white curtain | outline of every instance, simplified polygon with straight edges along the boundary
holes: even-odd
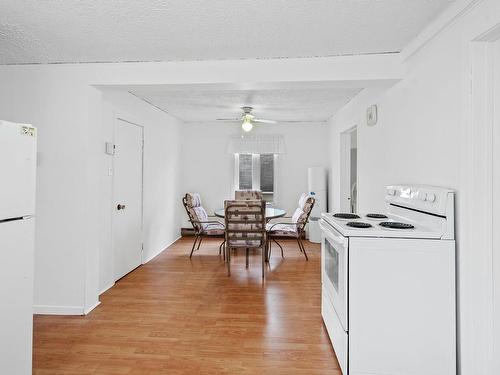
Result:
[[[235,154],[285,154],[285,148],[283,135],[273,134],[246,135],[242,134],[243,135],[236,135],[230,138],[228,149],[228,153]]]

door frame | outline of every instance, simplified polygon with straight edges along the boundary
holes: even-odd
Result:
[[[120,120],[130,125],[139,127],[141,129],[142,141],[142,149],[141,156],[142,160],[141,165],[141,240],[142,244],[141,255],[141,264],[144,264],[144,151],[145,147],[144,136],[144,126],[140,125],[133,121],[127,120],[125,116],[121,116],[116,114],[114,115],[113,134],[113,144],[115,147],[117,128]],[[115,226],[115,175],[115,154],[113,154],[112,161],[112,167],[111,198],[111,204],[110,208],[111,212],[111,247],[113,279],[116,283],[115,260],[114,232]]]
[[[492,180],[493,204],[492,228],[497,228],[500,223],[500,198],[497,193],[500,192],[500,38],[494,42],[495,65],[497,68],[497,72],[494,77],[494,103],[493,144]],[[494,361],[493,365],[494,373],[500,373],[500,232],[493,230],[493,237],[492,241],[493,251],[493,310],[494,322],[493,320],[494,329],[493,333],[494,337],[493,357]]]
[[[500,264],[494,252],[494,221],[499,220],[493,208],[494,201],[494,128],[495,118],[494,103],[495,85],[493,81],[494,73],[494,44],[500,43],[500,23],[472,39],[469,44],[469,60],[463,84],[466,89],[464,124],[462,128],[462,148],[461,159],[462,171],[460,184],[462,188],[459,210],[461,219],[459,236],[458,269],[459,285],[458,290],[459,334],[458,346],[460,366],[463,374],[491,374],[500,372],[500,318],[497,310],[500,306]]]
[[[339,209],[343,212],[351,212],[351,186],[350,182],[351,168],[351,136],[354,131],[358,131],[358,125],[353,125],[340,133],[340,205]],[[359,173],[357,173],[356,178],[357,191],[359,192]],[[356,210],[359,205],[359,199],[356,199],[357,205]]]

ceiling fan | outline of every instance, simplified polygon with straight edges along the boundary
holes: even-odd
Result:
[[[249,106],[246,106],[241,108],[243,112],[241,118],[239,119],[217,119],[217,121],[242,121],[241,125],[243,130],[247,132],[251,131],[253,127],[253,123],[263,123],[274,124],[278,121],[264,119],[256,118],[252,113],[253,108]]]

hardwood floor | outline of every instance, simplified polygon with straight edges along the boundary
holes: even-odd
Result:
[[[101,296],[101,305],[85,317],[36,316],[34,320],[34,374],[131,374],[327,374],[340,375],[339,366],[322,322],[320,311],[320,246],[306,242],[309,258],[307,263],[295,242],[285,241],[285,259],[281,258],[277,246],[273,247],[273,251],[265,282],[261,280],[260,253],[256,252],[251,256],[249,270],[245,269],[245,257],[243,251],[232,257],[232,275],[227,278],[225,265],[218,255],[219,240],[204,240],[200,250],[189,259],[192,238],[186,238],[178,241],[152,261],[129,274]]]

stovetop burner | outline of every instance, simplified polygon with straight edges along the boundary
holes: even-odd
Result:
[[[356,228],[367,228],[372,227],[372,225],[368,223],[360,222],[349,222],[345,225]]]
[[[389,217],[383,214],[375,214],[371,213],[366,215],[367,218],[378,219],[386,219]]]
[[[380,226],[393,229],[413,229],[414,227],[413,225],[405,223],[397,222],[383,222],[379,224]]]
[[[337,213],[332,215],[334,216],[334,217],[342,219],[357,219],[361,217],[355,214],[349,213]]]

